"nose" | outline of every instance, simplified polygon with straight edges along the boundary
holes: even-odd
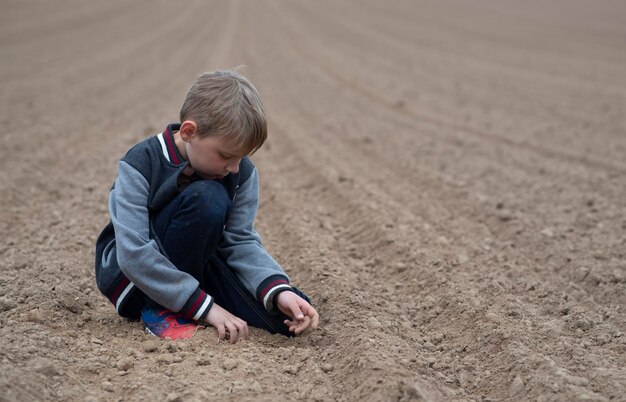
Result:
[[[234,174],[238,173],[239,169],[239,164],[241,160],[242,159],[237,159],[232,161],[226,166],[226,170],[230,173]]]

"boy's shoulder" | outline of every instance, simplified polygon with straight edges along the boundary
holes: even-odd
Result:
[[[158,154],[160,151],[157,136],[153,135],[137,143],[131,147],[120,160],[128,164],[145,176],[147,176],[149,171],[153,167],[155,160],[161,158]]]
[[[240,183],[247,181],[247,180],[252,174],[255,168],[255,166],[251,160],[247,155],[246,157],[245,157],[241,160],[239,168]]]
[[[122,158],[122,160],[130,160],[138,158],[140,160],[147,157],[161,157],[163,152],[167,152],[166,149],[168,145],[165,140],[167,137],[164,132],[157,133],[143,139],[136,143],[128,149],[126,153]],[[171,158],[166,156],[165,160],[169,161]],[[172,143],[170,147],[174,146]],[[171,164],[177,164],[176,162]]]

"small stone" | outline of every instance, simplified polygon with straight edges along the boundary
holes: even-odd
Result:
[[[381,328],[382,326],[382,325],[378,319],[373,316],[370,316],[367,322],[369,327],[374,329]]]
[[[431,337],[431,342],[435,345],[437,345],[441,343],[445,337],[445,334],[441,333],[437,333]]]
[[[458,255],[457,258],[458,263],[462,265],[470,261],[470,257],[463,253],[462,253]]]
[[[93,344],[103,345],[104,342],[101,340],[97,338],[93,337],[90,340],[90,342],[95,343]]]
[[[626,271],[626,267],[621,267],[623,268],[615,269],[612,271],[612,275],[611,282],[616,283],[626,283],[626,279],[624,271]]]
[[[595,339],[598,345],[604,345],[612,341],[613,337],[612,335],[607,333],[602,333],[604,334],[599,334],[595,336]]]
[[[428,341],[424,343],[424,347],[428,350],[431,351],[435,349],[435,345],[432,343]]]
[[[556,374],[557,374],[564,380],[568,383],[578,386],[586,386],[589,384],[589,380],[587,378],[583,377],[575,376],[571,374],[566,370],[562,368],[560,368],[556,370]]]
[[[56,376],[60,374],[57,368],[50,360],[43,358],[39,358],[34,362],[33,367],[34,371],[38,373],[42,374],[48,377]]]
[[[173,363],[173,356],[172,356],[168,354],[163,354],[157,357],[157,362],[162,363],[166,365],[169,365]]]
[[[514,217],[513,213],[509,210],[504,208],[502,208],[498,210],[496,214],[499,220],[503,222],[507,222],[515,218]]]
[[[589,268],[585,267],[580,267],[576,270],[575,274],[575,278],[579,281],[582,281],[587,278],[591,272]]]
[[[206,366],[210,365],[211,361],[209,357],[205,356],[200,356],[196,358],[196,364],[199,366]]]
[[[238,362],[234,359],[225,359],[222,363],[222,367],[226,370],[232,370],[238,366]]]
[[[417,401],[424,400],[424,394],[416,384],[407,384],[403,382],[398,383],[398,387],[400,394],[399,400],[404,401],[414,400]]]
[[[285,368],[284,366],[283,372],[294,375],[297,374],[298,370],[298,367],[296,366],[286,366]]]
[[[0,297],[0,311],[7,311],[12,309],[16,307],[17,304],[11,300],[5,297]]]
[[[196,364],[199,366],[208,366],[210,363],[211,365],[211,356],[205,353],[200,353],[196,358]]]
[[[248,387],[249,389],[250,390],[255,392],[258,393],[262,392],[262,387],[258,381],[252,381],[254,382],[250,383]]]
[[[143,349],[145,353],[152,353],[157,351],[158,349],[158,344],[152,341],[150,341],[146,343]]]
[[[458,375],[458,381],[460,385],[464,388],[469,388],[473,386],[472,377],[472,375],[466,370],[461,370],[461,371]]]
[[[123,371],[127,371],[133,367],[134,367],[134,361],[132,358],[128,357],[124,357],[118,361],[116,367],[121,370]]]
[[[489,321],[496,323],[499,321],[497,314],[496,314],[493,312],[487,312],[489,313],[485,314],[485,318]]]
[[[510,397],[518,394],[524,389],[524,383],[520,375],[518,373],[514,379],[511,384],[509,390]]]
[[[115,390],[115,389],[112,383],[108,381],[104,381],[101,385],[102,389],[107,392],[114,392]]]
[[[407,268],[407,264],[403,262],[397,262],[395,265],[396,271],[398,272],[402,272],[406,270]]]
[[[550,228],[547,227],[540,231],[540,235],[541,234],[549,238],[555,237],[554,236],[554,231]]]
[[[43,322],[44,320],[42,312],[37,308],[33,309],[28,312],[26,317],[28,321],[35,322]]]
[[[323,363],[321,366],[321,370],[325,373],[329,373],[329,372],[333,371],[334,368],[332,364],[327,363]]]
[[[183,400],[183,398],[181,394],[177,393],[171,393],[167,395],[167,401],[170,402],[182,402]]]

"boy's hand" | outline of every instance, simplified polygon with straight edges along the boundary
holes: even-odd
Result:
[[[284,323],[289,327],[289,331],[295,333],[296,335],[301,333],[309,326],[313,329],[318,329],[319,316],[315,309],[306,301],[292,291],[284,291],[279,293],[275,301],[277,308],[286,315],[287,315],[293,318],[290,320],[285,320]]]
[[[214,303],[211,307],[205,319],[208,323],[216,328],[218,332],[219,339],[224,340],[226,336],[226,330],[228,330],[229,338],[230,343],[235,343],[240,338],[248,338],[248,327],[246,322],[232,314],[220,306]]]

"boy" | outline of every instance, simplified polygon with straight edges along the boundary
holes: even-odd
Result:
[[[319,317],[307,296],[289,284],[289,278],[263,247],[253,225],[258,206],[258,173],[248,157],[261,147],[267,134],[265,114],[256,88],[244,76],[232,71],[218,71],[201,75],[189,90],[180,113],[180,124],[170,124],[164,132],[141,142],[131,148],[118,164],[118,175],[110,194],[109,205],[111,221],[101,233],[96,243],[96,279],[98,287],[109,299],[121,316],[134,319],[141,318],[148,332],[163,338],[189,338],[194,335],[199,321],[204,321],[217,328],[219,340],[228,337],[231,343],[248,336],[248,325],[287,335],[297,335],[308,327],[317,328]]]

